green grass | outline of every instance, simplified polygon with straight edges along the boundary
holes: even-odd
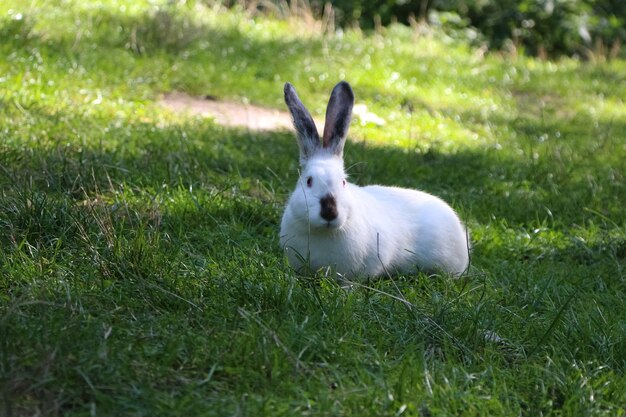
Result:
[[[301,24],[188,3],[47,1],[8,1],[0,3],[0,415],[141,415],[248,416],[339,415],[370,416],[509,415],[626,415],[626,185],[626,62],[593,65],[571,60],[549,62],[479,53],[436,32],[421,36],[397,25],[372,35],[351,31],[327,37]],[[358,101],[388,121],[384,127],[354,121],[346,155],[352,181],[418,187],[444,197],[458,210],[471,229],[474,249],[470,274],[461,280],[415,275],[374,282],[347,292],[331,280],[299,278],[286,266],[277,241],[280,213],[297,176],[297,148],[291,134],[226,129],[207,120],[170,113],[156,104],[161,93],[178,90],[282,108],[282,83],[291,81],[315,114],[322,117],[330,88],[342,77],[352,83]]]

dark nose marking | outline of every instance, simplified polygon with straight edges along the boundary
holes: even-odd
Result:
[[[337,218],[338,214],[336,202],[335,198],[332,195],[328,194],[320,200],[321,210],[320,214],[323,219],[329,222]]]

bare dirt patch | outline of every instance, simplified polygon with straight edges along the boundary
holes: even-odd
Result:
[[[160,102],[161,105],[175,112],[213,118],[218,124],[228,127],[237,127],[260,131],[267,131],[294,130],[290,113],[285,111],[232,101],[222,100],[210,97],[203,98],[191,96],[181,92],[172,92],[164,95]],[[352,115],[359,120],[362,125],[371,123],[381,127],[385,124],[385,120],[373,113],[369,112],[365,104],[355,104]],[[314,118],[315,124],[319,128],[324,126],[323,120]]]
[[[294,130],[289,112],[231,101],[224,101],[211,98],[202,98],[194,97],[178,92],[173,92],[164,95],[160,104],[173,111],[213,118],[218,124],[229,127],[241,127],[253,130],[265,131],[288,130]]]

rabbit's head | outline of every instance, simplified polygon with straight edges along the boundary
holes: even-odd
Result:
[[[307,220],[311,228],[338,229],[343,226],[350,213],[350,190],[343,164],[343,150],[354,104],[354,95],[348,82],[340,82],[333,88],[327,109],[323,137],[320,139],[316,126],[310,114],[300,100],[293,86],[287,82],[284,89],[285,101],[291,113],[298,138],[300,153],[301,174],[298,184],[290,202],[291,209]]]

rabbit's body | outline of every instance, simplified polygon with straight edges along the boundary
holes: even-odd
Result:
[[[463,273],[469,264],[468,241],[466,231],[453,209],[440,199],[427,193],[416,190],[375,185],[361,187],[348,183],[344,171],[342,154],[353,101],[352,91],[347,83],[340,83],[335,88],[328,107],[323,145],[320,140],[312,120],[288,83],[285,88],[285,97],[299,135],[302,170],[298,184],[288,202],[281,223],[280,242],[291,265],[298,270],[330,268],[344,278],[373,277],[389,273],[410,273],[418,270],[447,272],[456,275]]]
[[[419,269],[427,271],[446,271],[459,276],[467,267],[468,255],[465,230],[454,211],[442,200],[425,192],[403,188],[374,185],[362,187],[347,183],[342,193],[347,201],[344,208],[347,218],[340,227],[329,227],[327,222],[319,216],[314,204],[308,210],[308,216],[302,216],[301,204],[308,204],[303,188],[298,185],[286,207],[281,224],[281,245],[285,250],[290,264],[296,269],[310,268],[314,270],[329,267],[345,278],[377,276],[387,273],[413,273]]]

